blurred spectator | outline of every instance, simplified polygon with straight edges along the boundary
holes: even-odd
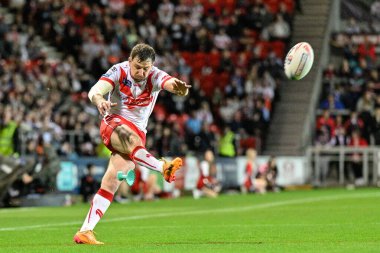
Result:
[[[160,195],[162,192],[162,190],[158,183],[158,178],[156,173],[150,173],[149,169],[143,168],[143,180],[145,181],[144,190],[144,195],[143,199],[148,201],[153,200],[160,196]]]
[[[364,124],[363,120],[359,117],[357,112],[356,111],[352,111],[350,115],[349,119],[347,119],[344,125],[348,135],[351,135],[355,130],[359,130],[361,132],[364,128]]]
[[[331,145],[331,139],[332,137],[330,129],[327,125],[322,125],[319,129],[316,134],[317,134],[316,136],[315,145],[321,147],[327,147]]]
[[[83,202],[91,202],[92,200],[93,195],[96,193],[100,186],[100,183],[96,180],[94,176],[95,170],[96,168],[94,164],[89,163],[86,167],[87,170],[85,175],[81,178],[80,190],[80,194],[81,194],[83,198]]]
[[[243,193],[254,192],[255,175],[257,172],[258,167],[256,162],[256,158],[257,154],[255,150],[250,148],[251,149],[247,149],[246,154],[246,160],[247,158],[245,169],[245,174],[244,178],[243,183],[241,186],[241,192]]]
[[[173,3],[170,2],[170,0],[163,0],[162,3],[159,4],[157,12],[159,20],[160,23],[166,27],[168,27],[171,25],[175,11],[175,7]]]
[[[279,187],[277,186],[276,181],[278,175],[278,171],[275,157],[271,156],[268,160],[267,163],[264,164],[258,168],[258,173],[255,177],[259,179],[264,179],[266,182],[266,191],[278,191]]]
[[[14,120],[14,116],[12,115],[12,111],[10,107],[4,107],[6,108],[1,111],[0,112],[0,155],[7,156],[9,156],[15,153],[16,151],[15,147],[18,142],[18,133],[17,131],[18,127],[18,123]]]
[[[37,156],[32,160],[34,161],[33,165],[28,166],[28,170],[23,172],[18,179],[14,181],[8,190],[9,198],[19,198],[24,197],[30,194],[43,194],[56,191],[56,179],[58,172],[60,168],[60,161],[55,152],[54,148],[48,144],[44,144],[40,143],[37,147]]]
[[[321,116],[317,119],[317,123],[316,127],[317,131],[320,130],[321,130],[322,126],[326,127],[326,128],[329,132],[330,136],[331,135],[334,133],[335,127],[335,123],[333,118],[330,114],[330,110],[327,109],[323,111],[323,115]]]
[[[359,34],[361,31],[361,29],[358,23],[357,24],[357,20],[353,17],[351,18],[350,18],[347,25],[346,24],[345,32],[350,35],[355,34]]]
[[[331,138],[331,142],[332,146],[340,146],[340,147],[348,145],[349,139],[346,133],[346,130],[344,126],[343,118],[341,115],[337,115],[336,118],[336,125],[332,140]]]
[[[216,177],[216,165],[214,159],[214,153],[210,150],[206,150],[202,159],[199,165],[200,176],[199,177],[196,188],[193,192],[194,199],[197,199],[202,196],[210,197],[214,198],[217,197],[221,189],[221,185],[218,181]]]
[[[355,183],[355,185],[361,185],[364,183],[363,180],[363,170],[362,166],[363,164],[362,159],[363,159],[360,153],[358,153],[354,152],[351,156],[352,161],[351,161],[350,165],[352,165],[350,167],[354,175]],[[348,146],[358,148],[363,147],[367,147],[368,145],[367,141],[363,138],[360,135],[360,131],[356,130],[352,132],[350,142],[349,140]]]
[[[270,40],[281,40],[287,44],[288,44],[291,33],[290,27],[288,23],[286,22],[281,14],[277,14],[276,17],[275,21],[268,27],[268,31]]]
[[[334,94],[329,94],[327,99],[323,101],[322,102],[320,106],[321,109],[334,110],[340,110],[345,108],[343,104],[339,99],[340,98],[333,95]]]
[[[380,145],[380,106],[376,106],[375,113],[373,117],[372,126],[372,131],[374,139],[375,145],[378,146]]]
[[[228,34],[227,34],[225,29],[224,28],[220,28],[218,33],[215,35],[214,39],[214,43],[216,47],[220,50],[224,50],[230,47],[232,41]]]
[[[202,125],[202,129],[199,135],[199,143],[197,143],[197,150],[201,153],[205,152],[206,150],[210,150],[214,152],[215,153],[217,149],[217,135],[213,132],[217,130],[212,131],[211,128],[215,128],[215,126],[208,125],[207,123],[203,123]]]
[[[219,143],[219,156],[226,157],[234,157],[236,156],[235,141],[235,134],[231,131],[230,127],[226,126],[223,128],[223,132],[220,138]]]

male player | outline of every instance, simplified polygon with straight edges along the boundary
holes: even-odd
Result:
[[[95,238],[93,231],[96,225],[104,214],[111,203],[114,195],[120,184],[117,178],[117,171],[122,170],[126,172],[134,168],[135,163],[161,173],[167,182],[175,181],[175,173],[182,165],[182,160],[177,157],[172,161],[158,160],[145,149],[146,129],[149,117],[153,110],[159,92],[163,89],[180,96],[186,96],[191,86],[180,80],[171,76],[152,65],[155,60],[155,50],[147,44],[140,43],[133,47],[128,61],[122,62],[111,67],[90,90],[88,96],[91,101],[97,108],[103,117],[100,128],[101,137],[105,145],[113,152],[107,169],[103,177],[100,188],[94,197],[89,211],[81,228],[74,236],[75,243],[92,244],[104,244]],[[109,92],[108,101],[103,97]]]

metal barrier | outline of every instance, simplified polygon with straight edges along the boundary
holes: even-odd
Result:
[[[339,185],[345,185],[345,170],[348,162],[353,162],[352,155],[354,154],[359,156],[362,163],[363,181],[364,185],[370,185],[369,179],[371,175],[372,179],[372,185],[376,185],[378,181],[378,173],[380,170],[380,147],[372,146],[364,148],[356,147],[311,147],[306,150],[306,155],[308,170],[311,171],[311,177],[312,183],[318,186],[322,186],[326,185],[326,178],[328,171],[322,171],[331,169],[329,164],[332,162],[338,162],[338,170],[339,176],[338,181]]]

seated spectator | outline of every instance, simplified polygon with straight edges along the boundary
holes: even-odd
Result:
[[[375,145],[378,146],[380,145],[380,106],[376,106],[374,115],[372,120],[371,127],[371,131],[373,136],[374,142]]]
[[[361,153],[354,152],[350,155],[352,160],[349,167],[353,173],[355,181],[355,185],[361,185],[364,183],[363,180],[363,167],[362,169],[363,162]],[[355,130],[351,133],[351,138],[348,144],[348,146],[357,148],[362,147],[367,147],[368,145],[367,141],[363,138],[361,137],[360,132],[361,131]]]
[[[148,201],[156,199],[162,192],[161,188],[160,187],[157,182],[157,175],[154,173],[150,173],[150,171],[149,170],[145,168],[140,166],[136,166],[134,170],[135,174],[135,180],[133,184],[130,188],[130,192],[132,195],[133,200],[137,201],[144,200],[148,200]]]
[[[138,201],[143,199],[145,184],[145,182],[142,177],[142,172],[140,166],[136,166],[136,167],[134,170],[135,174],[135,178],[134,182],[132,186],[130,186],[130,192],[132,195],[132,197],[133,199]]]
[[[145,178],[145,182],[144,195],[143,199],[149,201],[154,200],[158,197],[159,197],[162,192],[162,190],[158,184],[157,182],[158,178],[156,173],[150,173],[149,169],[143,168],[144,170],[143,174],[143,178]]]
[[[34,160],[30,161],[27,170],[23,170],[23,174],[22,172],[16,180],[15,179],[8,190],[9,198],[12,199],[21,198],[26,196],[30,194],[44,194],[56,191],[56,179],[58,171],[60,167],[59,163],[59,159],[56,155],[54,148],[47,144],[42,144],[44,145],[37,146],[38,154]]]
[[[330,110],[327,109],[323,111],[323,115],[318,117],[317,121],[316,128],[317,131],[321,130],[322,126],[326,126],[329,130],[330,131],[330,135],[332,135],[335,129],[335,122],[332,116],[330,116]]]
[[[279,189],[276,183],[276,180],[278,175],[278,171],[275,157],[271,156],[267,162],[258,168],[258,172],[256,176],[256,179],[262,179],[266,181],[266,191],[278,191]]]
[[[350,115],[349,119],[347,119],[344,125],[347,133],[349,135],[351,135],[353,131],[358,130],[361,132],[362,131],[364,127],[364,123],[362,119],[361,119],[356,111],[352,111],[350,114]]]
[[[270,35],[270,40],[281,40],[287,44],[288,44],[291,33],[290,25],[286,22],[281,14],[277,14],[276,17],[275,21],[268,27],[269,37]]]
[[[349,141],[349,138],[346,133],[346,130],[343,123],[343,118],[341,115],[337,115],[336,120],[336,125],[335,130],[333,136],[331,140],[331,145],[334,146],[347,146]]]
[[[202,196],[210,197],[213,198],[217,197],[221,189],[221,186],[219,182],[216,177],[216,164],[215,164],[213,151],[207,150],[204,154],[203,160],[200,162],[199,167],[200,175],[197,184],[196,188],[193,192],[193,195],[196,199]]]
[[[241,186],[241,192],[244,193],[254,192],[257,185],[255,185],[255,176],[257,172],[258,168],[256,160],[257,154],[256,150],[254,149],[248,149],[246,152],[246,160],[247,158],[245,169],[245,174],[244,178],[243,183]],[[258,181],[260,190],[262,190],[264,186],[264,183],[262,180]]]
[[[340,101],[338,97],[334,96],[333,94],[329,94],[327,99],[323,101],[322,102],[320,106],[321,109],[336,110],[346,109],[345,108],[345,107],[341,101]]]
[[[33,158],[26,160],[18,158],[12,156],[8,157],[4,157],[0,155],[0,168],[1,166],[0,175],[0,207],[7,206],[18,206],[20,201],[15,201],[18,197],[24,196],[30,193],[29,187],[23,187],[30,182],[30,178],[27,173],[33,168],[35,164],[35,160]]]
[[[319,147],[329,147],[331,144],[331,138],[332,136],[331,131],[328,125],[322,125],[319,130],[317,130],[316,136],[315,145]]]
[[[346,24],[345,32],[350,35],[355,34],[357,34],[361,33],[361,29],[360,26],[355,18],[351,17],[353,18],[350,18],[347,25]]]

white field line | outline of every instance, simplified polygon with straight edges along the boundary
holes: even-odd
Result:
[[[24,212],[29,211],[27,212],[34,211],[35,211],[39,209],[40,208],[34,207],[25,207],[21,208],[8,208],[0,209],[0,214],[5,213],[13,213]]]
[[[208,228],[248,228],[272,227],[304,227],[302,228],[309,227],[355,227],[361,224],[357,223],[328,223],[324,224],[318,223],[297,223],[299,224],[291,223],[278,223],[276,224],[248,224],[250,225],[242,224],[231,224],[207,225]],[[131,226],[128,226],[128,230],[134,230],[159,229],[170,229],[198,228],[202,229],[205,226],[199,225],[160,225],[144,226],[135,225]],[[57,226],[55,227],[38,227],[39,230],[49,231],[62,230]],[[370,223],[362,223],[362,225],[369,226],[376,226],[380,225],[380,223],[376,222]],[[10,231],[17,231],[15,230],[7,230]]]
[[[170,212],[140,215],[121,217],[113,218],[102,220],[102,223],[106,223],[123,221],[132,220],[138,220],[155,218],[159,218],[171,216],[179,216],[196,215],[234,212],[241,212],[253,210],[269,208],[289,205],[300,204],[304,204],[317,202],[338,200],[347,199],[352,199],[369,198],[380,197],[380,193],[371,193],[363,194],[359,193],[357,194],[350,194],[344,195],[344,194],[328,196],[322,197],[297,199],[293,200],[279,201],[261,204],[252,205],[244,207],[237,207],[214,209],[196,210],[180,212]],[[81,225],[83,222],[66,222],[62,223],[48,224],[31,225],[27,226],[11,227],[0,228],[0,232],[7,231],[12,231],[33,229],[40,228],[47,228],[67,226],[76,225]]]

